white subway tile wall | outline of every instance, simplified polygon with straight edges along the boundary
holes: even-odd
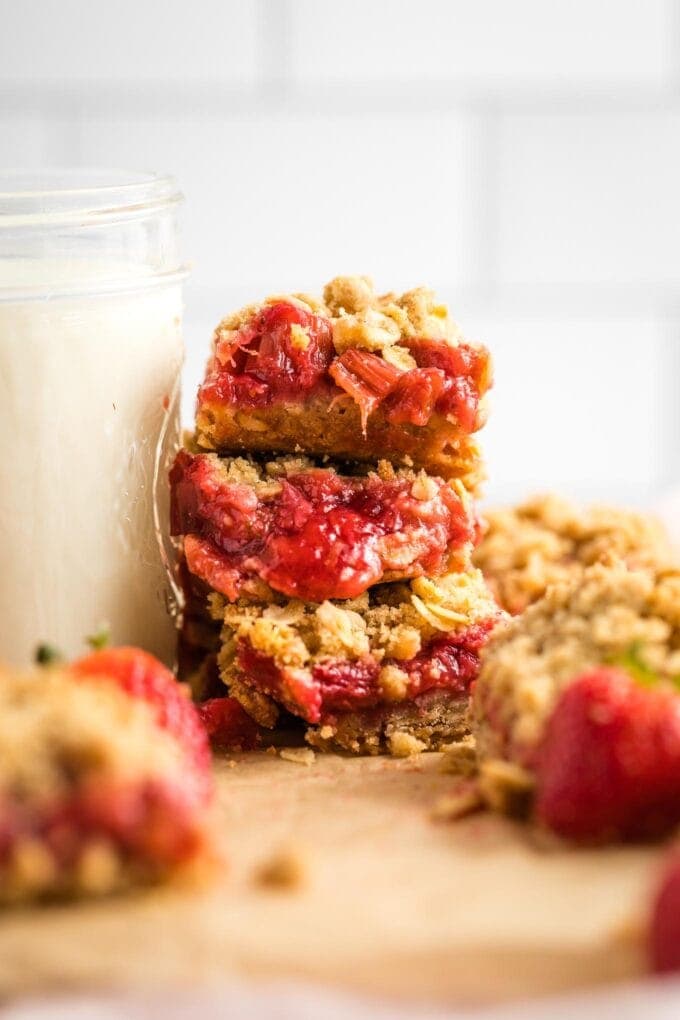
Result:
[[[677,182],[680,165],[680,109],[676,110],[549,116],[503,116],[500,131],[500,200],[499,274],[506,283],[643,284],[652,281],[670,285],[680,280],[680,189]]]
[[[85,162],[106,165],[112,163],[171,166],[187,195],[187,250],[195,256],[194,284],[218,292],[228,286],[248,285],[252,293],[320,283],[341,271],[377,272],[383,282],[407,283],[415,278],[458,281],[464,285],[479,284],[484,278],[483,240],[477,230],[479,161],[478,118],[465,114],[364,116],[272,113],[225,115],[197,120],[192,117],[114,118],[87,117],[83,130],[82,152]]]
[[[49,156],[49,147],[43,119],[37,115],[21,116],[14,116],[0,109],[0,153],[4,167],[27,166],[38,166]]]
[[[459,80],[463,78],[503,88],[507,84],[529,82],[535,85],[559,81],[577,85],[591,81],[610,82],[638,80],[657,81],[672,70],[674,54],[668,38],[669,5],[662,0],[493,0],[378,0],[346,0],[336,4],[307,0],[298,0],[291,33],[294,76],[305,81]]]
[[[489,498],[500,499],[551,486],[582,496],[647,502],[680,481],[680,244],[680,2],[673,0],[392,0],[124,0],[5,0],[0,49],[0,161],[1,165],[98,164],[174,172],[186,193],[185,247],[195,267],[187,290],[185,415],[189,418],[212,327],[227,309],[272,290],[314,288],[336,272],[368,272],[385,288],[428,282],[440,290],[466,331],[489,344],[497,361],[497,383],[485,442],[489,463]]]
[[[3,31],[0,79],[6,82],[22,82],[30,85],[101,82],[124,84],[131,82],[160,83],[167,81],[209,83],[218,82],[253,83],[258,75],[259,6],[247,0],[215,0],[211,2],[171,2],[167,0],[116,0],[116,4],[97,0],[3,0]]]

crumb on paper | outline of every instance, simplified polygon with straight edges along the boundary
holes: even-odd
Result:
[[[395,731],[389,735],[389,749],[391,754],[396,757],[409,757],[418,755],[426,749],[427,745],[422,741],[411,734],[401,731]]]
[[[285,760],[294,763],[306,766],[310,766],[315,762],[316,758],[315,752],[310,748],[282,748],[279,753],[280,757]]]
[[[307,884],[308,876],[308,864],[306,856],[298,847],[282,847],[277,850],[256,869],[254,878],[257,885],[267,888],[292,891],[303,887]]]
[[[237,765],[237,761],[233,759],[229,759],[228,763],[228,767],[231,769],[235,768]]]
[[[469,735],[456,742],[446,745],[443,749],[443,754],[440,771],[469,778],[476,774],[478,768],[474,736]]]
[[[273,745],[269,745],[264,752],[270,755],[276,756],[278,752],[277,753],[277,748]]]
[[[534,779],[530,773],[518,765],[499,759],[491,759],[482,763],[479,774],[479,790],[486,804],[493,810],[517,818],[525,818],[530,810],[534,787]]]
[[[484,807],[484,801],[478,786],[475,782],[463,782],[453,790],[437,799],[432,809],[431,816],[434,821],[453,821],[480,810]]]

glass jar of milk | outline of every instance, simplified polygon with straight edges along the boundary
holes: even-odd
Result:
[[[83,652],[85,636],[107,623],[113,643],[136,643],[171,662],[175,629],[168,613],[169,581],[164,562],[163,535],[167,518],[167,467],[178,441],[179,376],[183,357],[181,333],[183,267],[178,256],[177,210],[182,199],[172,178],[114,171],[51,171],[44,173],[0,173],[0,543],[0,663],[26,664],[40,642],[50,642],[70,657]]]

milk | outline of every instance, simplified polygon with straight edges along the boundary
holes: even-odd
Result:
[[[48,641],[68,656],[83,654],[85,637],[107,623],[114,643],[139,644],[170,662],[173,656],[174,626],[167,609],[171,594],[162,552],[168,512],[166,470],[178,440],[178,382],[183,354],[181,335],[181,284],[146,279],[131,267],[113,274],[110,266],[17,260],[0,260],[0,661],[24,665],[32,659],[36,645]],[[96,294],[97,278],[119,277],[118,289]],[[120,276],[129,277],[129,286],[120,289]]]

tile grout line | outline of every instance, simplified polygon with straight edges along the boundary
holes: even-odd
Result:
[[[258,0],[258,28],[259,98],[272,107],[276,107],[286,95],[289,90],[292,65],[291,40],[293,19],[289,0]]]
[[[175,109],[179,115],[190,113],[199,119],[227,114],[258,114],[284,104],[290,112],[312,115],[400,114],[470,112],[496,107],[506,116],[600,116],[643,113],[677,113],[680,109],[680,93],[676,87],[661,89],[642,84],[612,91],[612,85],[591,87],[586,83],[573,90],[556,89],[551,93],[543,82],[529,88],[513,86],[490,88],[468,82],[434,81],[420,87],[409,82],[361,83],[350,86],[303,86],[293,82],[289,7],[287,0],[260,0],[260,75],[255,84],[161,81],[153,83],[133,80],[118,84],[108,81],[86,81],[66,86],[62,81],[4,82],[0,95],[0,115],[13,116],[29,114],[67,117],[78,111],[92,115],[103,113],[123,117],[134,111],[137,116],[150,117]]]

